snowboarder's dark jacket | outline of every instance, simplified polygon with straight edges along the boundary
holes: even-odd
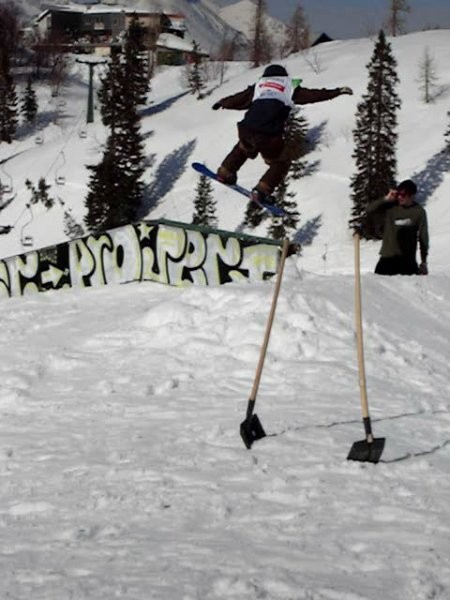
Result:
[[[253,101],[255,89],[255,85],[251,85],[245,90],[221,99],[218,103],[223,109],[248,110],[240,124],[249,130],[259,133],[270,135],[278,135],[282,134],[284,130],[284,126],[290,112],[290,108],[277,100],[262,99]],[[296,87],[292,96],[292,100],[294,104],[300,105],[330,100],[337,97],[342,93],[340,88],[332,89],[311,89],[300,87]]]
[[[380,211],[384,211],[384,220],[383,239],[380,254],[383,258],[389,258],[397,256],[401,256],[409,260],[415,260],[417,245],[419,240],[421,261],[426,263],[429,246],[429,242],[427,220],[426,212],[424,208],[415,202],[408,206],[393,203],[381,198],[368,205],[367,212],[368,215]]]

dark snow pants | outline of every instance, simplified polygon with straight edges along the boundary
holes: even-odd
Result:
[[[279,135],[274,136],[262,134],[251,131],[238,124],[238,129],[239,141],[232,150],[226,157],[222,163],[221,168],[231,174],[236,174],[248,158],[253,159],[260,154],[269,167],[256,186],[263,194],[271,194],[278,185],[283,181],[287,174],[291,163],[288,154],[283,137]]]
[[[378,262],[375,268],[375,273],[381,275],[419,275],[419,269],[415,258],[412,258],[400,256],[394,256],[392,257],[381,257]]]

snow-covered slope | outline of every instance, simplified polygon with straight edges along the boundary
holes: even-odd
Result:
[[[0,407],[0,598],[19,600],[112,600],[257,600],[447,600],[450,593],[450,438],[448,357],[450,352],[448,305],[450,281],[447,273],[424,278],[382,278],[366,273],[363,278],[367,379],[375,436],[387,438],[385,450],[378,466],[345,460],[353,442],[363,439],[353,327],[353,277],[300,271],[293,256],[288,262],[255,409],[268,435],[247,451],[239,435],[255,373],[274,283],[181,289],[152,284],[135,284],[82,291],[63,291],[1,302]]]
[[[0,361],[0,598],[19,600],[176,600],[448,600],[450,593],[450,443],[449,368],[450,346],[448,248],[450,225],[449,155],[442,155],[450,78],[450,41],[448,31],[431,31],[392,40],[400,75],[399,177],[415,177],[431,221],[430,276],[382,278],[372,273],[379,244],[363,243],[363,317],[368,394],[375,436],[387,438],[379,465],[346,461],[352,443],[362,438],[353,314],[352,242],[346,224],[350,213],[349,176],[353,173],[351,132],[356,105],[367,84],[365,67],[374,47],[370,39],[331,43],[316,49],[321,73],[312,72],[304,56],[293,57],[285,64],[309,86],[352,85],[355,95],[304,109],[318,146],[309,158],[316,170],[294,186],[302,216],[300,235],[311,239],[301,256],[288,259],[255,408],[268,435],[246,450],[238,433],[253,383],[273,291],[273,282],[181,289],[154,284],[134,284],[79,291],[61,291],[2,301]],[[11,234],[0,236],[0,256],[24,251],[20,237],[31,234],[37,246],[63,240],[62,213],[69,208],[81,220],[88,176],[84,165],[99,161],[105,136],[98,119],[81,138],[87,95],[85,66],[77,65],[59,104],[45,88],[40,88],[42,145],[34,144],[34,133],[22,127],[18,141],[0,146],[0,179],[12,183],[16,199],[0,213],[0,224],[14,224]],[[145,176],[157,205],[149,214],[190,221],[197,177],[188,164],[194,159],[216,166],[234,142],[238,113],[210,111],[213,101],[252,82],[258,73],[236,63],[227,71],[227,82],[202,101],[181,94],[179,69],[165,69],[156,76],[143,122],[149,163]],[[417,66],[425,46],[435,55],[441,95],[432,106],[422,104],[417,86]],[[25,177],[35,182],[44,175],[61,202],[49,211],[35,211],[30,223]],[[235,229],[243,219],[244,205],[236,194],[216,187],[220,227]],[[259,159],[244,166],[239,180],[250,186],[265,167]],[[65,186],[54,183],[57,175],[65,175]]]
[[[328,102],[307,106],[302,109],[310,125],[310,134],[316,141],[316,148],[309,156],[311,175],[293,184],[302,217],[298,237],[304,243],[313,232],[312,244],[304,246],[304,257],[315,270],[324,268],[348,272],[351,267],[352,244],[347,224],[351,209],[349,182],[354,171],[352,133],[357,105],[367,86],[367,64],[373,51],[374,40],[363,39],[327,43],[318,47],[308,55],[299,54],[286,60],[285,64],[292,75],[301,76],[306,87],[335,87],[349,84],[354,90],[354,96],[343,96]],[[35,135],[23,125],[18,139],[13,144],[0,146],[0,160],[6,160],[0,171],[2,182],[11,180],[16,197],[13,203],[1,213],[1,224],[15,226],[9,235],[0,237],[0,257],[24,251],[21,242],[22,229],[33,237],[37,246],[63,241],[62,214],[69,207],[78,220],[82,219],[88,179],[86,165],[98,162],[106,135],[97,113],[95,123],[88,126],[88,138],[80,138],[78,134],[84,126],[87,96],[87,68],[75,62],[70,82],[59,99],[51,97],[49,87],[39,88],[40,110],[39,130],[45,141],[41,147],[34,144]],[[144,176],[154,202],[148,216],[190,221],[197,175],[188,165],[193,160],[207,161],[212,168],[217,166],[236,141],[236,124],[242,114],[232,111],[212,111],[211,106],[218,98],[246,88],[263,70],[248,69],[245,63],[234,63],[229,66],[223,86],[214,78],[209,83],[211,94],[199,101],[190,95],[183,95],[182,69],[168,68],[161,70],[153,81],[149,107],[143,110],[143,128],[149,165]],[[448,124],[448,87],[450,79],[450,37],[448,31],[432,31],[412,34],[391,40],[401,82],[399,88],[402,105],[399,115],[398,178],[416,178],[429,214],[432,250],[430,256],[430,269],[447,270],[446,247],[450,223],[446,203],[449,192],[448,155],[441,153]],[[26,207],[29,193],[25,186],[26,176],[36,183],[42,175],[53,185],[51,193],[63,202],[48,212],[34,210],[32,223]],[[216,186],[213,191],[218,204],[219,226],[233,230],[240,226],[244,212],[241,199],[232,192]],[[435,59],[440,94],[432,104],[423,104],[417,81],[419,64],[426,46]],[[240,182],[248,187],[254,185],[265,168],[263,162],[258,159],[245,164],[240,173]],[[363,266],[372,269],[379,245],[371,243],[363,247]],[[64,172],[66,186],[55,185],[55,178]],[[264,235],[266,231],[264,224],[256,232]],[[320,68],[310,67],[313,60]]]

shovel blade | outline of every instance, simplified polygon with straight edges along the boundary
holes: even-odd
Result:
[[[385,438],[374,438],[373,441],[369,442],[365,440],[358,441],[354,443],[348,455],[347,460],[352,460],[356,461],[378,463],[384,448],[385,442]]]
[[[266,436],[266,434],[257,415],[253,414],[247,418],[241,423],[240,428],[240,434],[245,445],[249,450],[254,442]]]

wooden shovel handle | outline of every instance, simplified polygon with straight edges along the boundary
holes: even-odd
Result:
[[[366,385],[365,367],[364,360],[363,336],[361,298],[360,262],[360,238],[359,233],[355,232],[354,237],[355,274],[355,318],[357,342],[358,368],[361,406],[363,419],[369,419],[369,412]]]
[[[254,381],[249,400],[254,404],[258,390],[267,349],[274,317],[282,279],[286,259],[289,246],[289,240],[285,239],[283,243],[282,252],[278,270],[276,283],[272,300],[271,308],[268,319],[264,338],[260,353],[259,360]]]

